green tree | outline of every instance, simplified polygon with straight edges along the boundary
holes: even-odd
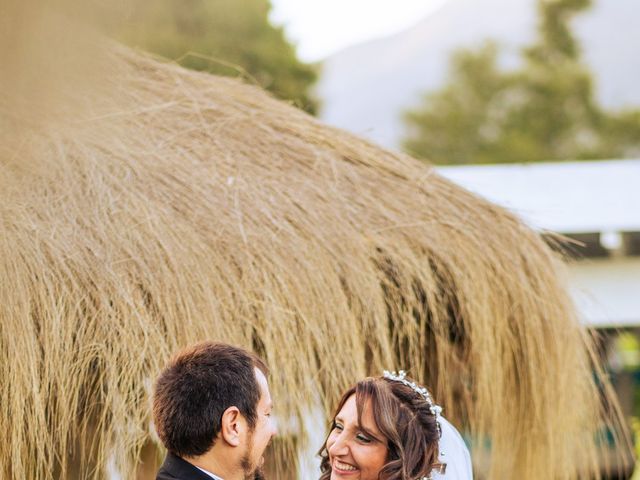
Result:
[[[610,158],[637,154],[640,150],[640,111],[607,112],[595,102],[591,73],[581,62],[578,44],[570,29],[570,20],[574,15],[590,6],[590,0],[540,0],[538,38],[534,44],[524,49],[522,67],[506,73],[498,68],[498,48],[491,42],[474,51],[459,51],[453,56],[448,83],[442,89],[425,95],[418,109],[406,112],[404,118],[409,132],[402,145],[412,154],[442,164],[491,163]]]
[[[311,113],[317,112],[318,103],[309,92],[318,75],[316,66],[303,63],[297,58],[294,46],[287,41],[282,28],[272,25],[268,18],[271,7],[270,0],[135,0],[127,5],[126,22],[119,21],[114,35],[126,43],[177,61],[185,67],[223,75],[244,76],[274,93],[277,97],[291,101],[297,106]]]

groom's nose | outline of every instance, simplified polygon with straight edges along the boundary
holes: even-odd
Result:
[[[269,432],[270,436],[269,438],[271,439],[278,434],[278,428],[279,420],[278,416],[274,415],[271,415],[268,419],[267,428],[267,432]]]

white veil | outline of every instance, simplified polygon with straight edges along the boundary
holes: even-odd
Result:
[[[434,471],[432,475],[433,480],[472,480],[473,478],[471,459],[469,451],[464,441],[458,431],[441,415],[437,418],[441,428],[441,437],[439,441],[439,462],[446,464],[446,470],[444,474]]]

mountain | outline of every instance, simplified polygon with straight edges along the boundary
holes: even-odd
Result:
[[[450,53],[457,48],[471,48],[490,38],[495,40],[505,49],[500,63],[507,68],[517,65],[520,48],[534,39],[536,23],[536,0],[450,0],[438,10],[409,29],[396,35],[353,46],[339,52],[325,60],[317,92],[323,103],[321,118],[327,122],[371,139],[380,144],[393,148],[398,147],[403,128],[400,116],[402,111],[417,104],[423,92],[437,88],[445,81]],[[583,49],[583,58],[594,74],[597,98],[607,107],[616,108],[640,105],[640,28],[636,27],[640,12],[640,3],[633,0],[593,0],[593,8],[575,17],[574,27]]]

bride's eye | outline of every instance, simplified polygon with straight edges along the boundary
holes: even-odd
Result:
[[[357,440],[365,444],[371,443],[372,440],[368,437],[363,434],[359,433],[361,434],[356,435]]]
[[[335,430],[342,431],[344,427],[338,422],[334,420],[332,427],[332,430]]]

